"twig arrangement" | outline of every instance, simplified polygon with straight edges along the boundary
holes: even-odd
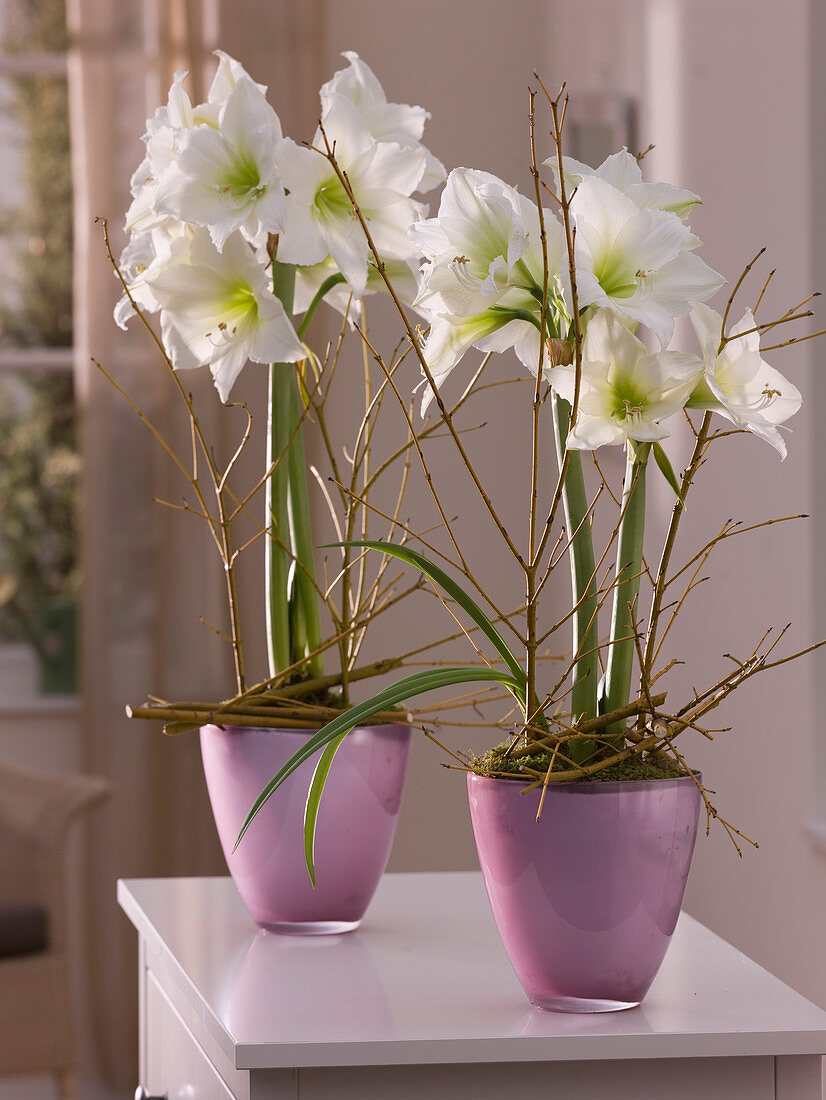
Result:
[[[713,740],[705,717],[746,681],[825,644],[774,657],[787,629],[766,631],[749,653],[678,707],[668,703],[667,676],[679,662],[663,649],[716,548],[733,537],[802,518],[791,515],[743,525],[732,520],[678,565],[673,564],[687,500],[714,443],[731,435],[755,434],[786,456],[779,426],[801,406],[799,391],[761,358],[760,339],[811,316],[811,294],[769,322],[755,320],[774,270],[738,323],[729,318],[764,250],[747,263],[719,314],[704,304],[726,281],[703,262],[685,220],[699,197],[679,187],[644,182],[637,158],[622,149],[594,170],[564,154],[568,93],[549,94],[538,75],[528,100],[532,200],[489,173],[459,168],[449,174],[434,218],[411,195],[444,180],[444,169],[421,143],[425,111],[388,102],[374,75],[354,53],[321,92],[322,113],[315,139],[300,145],[285,137],[263,91],[234,60],[222,54],[207,103],[192,107],[177,75],[168,102],[148,124],[146,161],[134,176],[127,272],[106,249],[124,289],[118,320],[136,315],[151,333],[191,422],[191,455],[179,456],[111,373],[100,368],[134,409],[187,481],[189,497],[161,503],[205,522],[225,576],[229,625],[210,625],[232,648],[237,693],[220,703],[152,699],[129,710],[134,717],[160,719],[171,734],[211,722],[318,730],[260,793],[241,832],[292,771],[323,747],[323,766],[306,808],[312,830],[331,754],[359,721],[399,721],[399,707],[435,741],[432,724],[461,706],[511,699],[509,741],[479,759],[448,751],[453,766],[524,781],[530,790],[569,780],[593,780],[631,765],[669,766],[698,785],[710,821],[719,820],[734,844],[751,840],[720,816],[675,741],[686,729]],[[512,348],[527,371],[528,408],[530,452],[523,531],[513,530],[481,475],[473,446],[487,426],[462,420],[475,395],[504,384],[486,371],[490,354]],[[251,487],[233,485],[254,425],[246,405],[238,445],[223,465],[213,454],[178,370],[208,362],[223,401],[247,357],[270,365],[266,469]],[[483,580],[440,486],[438,462],[447,442],[501,553],[501,574],[515,577],[510,611]],[[459,631],[373,664],[358,663],[369,624],[404,600],[438,598]],[[264,538],[269,676],[249,686],[236,589],[238,557]],[[349,445],[338,444],[333,383],[344,371],[345,337],[352,326],[360,340],[362,411]],[[676,498],[656,567],[644,555],[646,482],[650,457]],[[368,287],[388,295],[402,324],[399,343],[385,355],[368,330],[363,303]],[[304,341],[316,307],[334,293],[343,318],[337,337],[320,357]],[[336,535],[336,558],[317,560],[308,499],[312,484],[327,506]],[[683,417],[694,441],[691,456],[678,477],[662,444],[671,417]],[[488,353],[456,401],[444,400],[442,384],[471,347]],[[431,525],[406,515],[406,490],[418,471],[435,514]],[[565,614],[547,614],[547,598],[563,562],[570,568],[572,598]],[[408,665],[415,669],[362,702],[352,702],[351,686]],[[669,349],[677,316],[690,316],[702,355]],[[596,451],[621,444],[627,457],[621,488],[605,475]],[[471,645],[475,662],[459,666],[441,662],[439,646],[462,637]],[[403,434],[381,454],[377,424],[394,406]],[[428,691],[459,686],[462,695],[414,710],[410,702]],[[306,466],[303,438],[315,431],[328,469]],[[548,113],[552,155],[540,165],[539,105]],[[571,635],[547,687],[548,643]],[[421,372],[421,408],[411,399],[410,364]],[[777,350],[823,334],[819,332],[781,339],[761,350]],[[312,286],[300,309],[293,310],[297,279]],[[339,671],[324,675],[323,654],[335,652]],[[212,296],[215,321],[203,322],[205,292]],[[156,335],[145,314],[161,310],[161,335]],[[595,532],[608,532],[597,554]]]

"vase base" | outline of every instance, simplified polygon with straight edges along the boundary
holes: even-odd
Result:
[[[628,1002],[609,999],[596,999],[559,996],[552,996],[530,995],[531,1003],[542,1010],[566,1013],[602,1013],[622,1011],[638,1007],[641,1002],[637,1001]]]
[[[360,919],[355,921],[320,921],[270,922],[258,921],[259,926],[269,932],[281,935],[310,936],[336,935],[351,932],[358,928],[361,923]]]

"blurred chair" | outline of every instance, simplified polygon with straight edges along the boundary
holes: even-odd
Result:
[[[47,1073],[57,1075],[63,1100],[75,1100],[77,1093],[77,1059],[71,990],[72,970],[68,937],[68,883],[66,857],[69,822],[75,815],[104,801],[110,786],[103,778],[82,775],[43,773],[0,760],[0,1076]]]

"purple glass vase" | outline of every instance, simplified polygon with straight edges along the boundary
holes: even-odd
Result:
[[[541,790],[527,792],[524,782],[483,777],[468,772],[468,790],[471,818],[484,880],[498,931],[511,963],[532,1004],[544,1009],[571,1012],[613,1011],[637,1006],[646,994],[663,959],[679,914],[697,833],[700,793],[692,777],[647,781],[549,783],[540,820],[536,822]]]
[[[315,842],[316,888],[311,883],[305,862],[303,824],[308,791],[320,751],[303,764],[283,783],[258,814],[234,853],[232,847],[255,798],[286,761],[300,748],[313,731],[206,725],[201,730],[201,753],[212,809],[225,858],[240,895],[253,919],[263,928],[281,933],[334,934],[357,928],[374,893],[389,858],[400,808],[409,752],[410,729],[402,725],[385,725],[355,728],[336,752],[320,803]]]

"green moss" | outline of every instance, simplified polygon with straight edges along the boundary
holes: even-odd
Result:
[[[600,782],[631,781],[678,778],[685,774],[674,762],[660,755],[650,756],[632,755],[622,762],[603,769],[589,776],[584,776],[581,781]],[[511,742],[504,742],[480,756],[472,759],[473,770],[483,774],[510,774],[528,779],[535,778],[531,773],[545,773],[551,762],[551,754],[546,752],[523,756],[515,760],[505,755]],[[570,770],[571,765],[566,761],[561,761],[558,756],[554,762],[553,772]]]

